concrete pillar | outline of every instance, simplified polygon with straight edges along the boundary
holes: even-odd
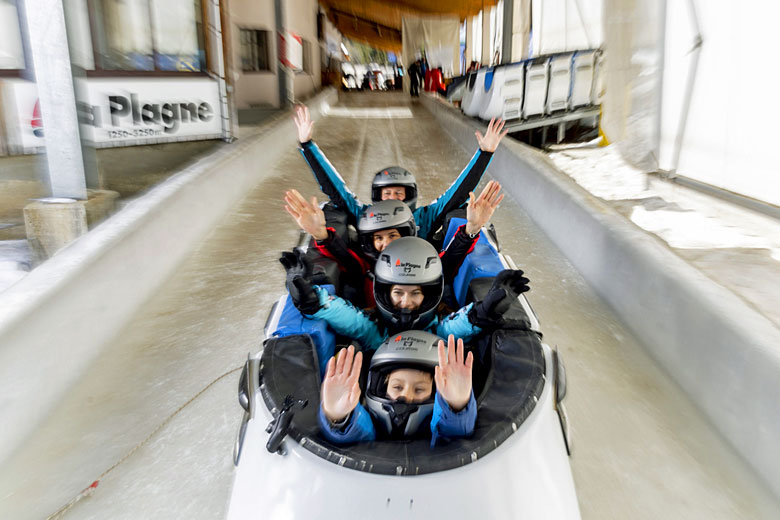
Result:
[[[500,29],[502,32],[502,44],[501,63],[509,63],[512,61],[513,29],[513,23],[515,0],[504,0],[503,9],[503,25]]]
[[[513,5],[512,7],[511,42],[511,55],[507,61],[516,62],[528,58],[531,24],[531,0],[512,0]]]
[[[484,65],[490,65],[492,58],[492,43],[490,37],[490,19],[495,6],[482,10],[482,52],[481,63]]]
[[[473,57],[475,45],[474,18],[475,17],[471,17],[466,19],[466,65],[467,69],[474,58]]]
[[[279,95],[279,105],[281,109],[289,106],[293,103],[294,97],[294,77],[292,72],[286,67],[281,62],[279,54],[284,51],[279,47],[281,41],[278,35],[285,34],[285,4],[284,0],[274,0],[275,18],[277,45],[277,71]]]
[[[28,241],[36,264],[40,263],[51,257],[59,250],[98,224],[113,212],[115,202],[119,195],[117,192],[102,190],[88,190],[88,200],[77,200],[70,198],[59,198],[51,197],[34,201],[24,208],[24,218]]]
[[[44,130],[49,180],[53,197],[80,199],[87,199],[84,165],[81,146],[71,65],[62,0],[26,0],[24,4],[26,19]]]

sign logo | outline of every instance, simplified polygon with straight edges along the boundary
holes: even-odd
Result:
[[[40,110],[40,101],[37,99],[34,106],[31,122],[30,122],[34,135],[41,138],[44,137],[43,126]]]

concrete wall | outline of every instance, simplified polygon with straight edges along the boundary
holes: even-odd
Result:
[[[651,236],[635,226],[602,201],[592,196],[555,168],[543,153],[506,138],[490,166],[490,172],[523,207],[643,343],[651,354],[680,385],[722,434],[780,497],[780,443],[780,408],[776,404],[780,391],[780,330],[727,289],[711,280],[682,260]],[[460,146],[471,152],[477,123],[462,116],[458,111],[428,96],[423,96],[423,102]]]
[[[294,128],[289,114],[281,114],[268,130],[229,145],[191,165],[129,204],[114,216],[69,245],[2,294],[0,301],[0,414],[3,424],[0,434],[0,465],[52,410],[100,352],[109,346],[113,337],[153,294],[156,289],[203,239],[208,230],[271,170],[256,165],[274,162],[294,145]],[[337,92],[329,88],[308,103],[314,117],[319,117],[323,103],[335,104]],[[225,182],[225,171],[231,172],[229,184]]]

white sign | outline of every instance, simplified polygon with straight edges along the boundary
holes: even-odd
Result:
[[[279,33],[281,54],[280,52],[280,60],[283,65],[295,71],[299,71],[303,70],[303,43],[301,35],[289,31],[283,33]]]
[[[207,78],[170,79],[164,78],[136,79],[132,78],[77,79],[78,113],[83,138],[99,147],[108,143],[116,145],[142,144],[149,141],[157,142],[174,141],[180,138],[217,138],[221,136],[220,102],[217,83]],[[9,139],[9,144],[19,146],[26,152],[32,152],[44,145],[45,114],[40,114],[37,99],[37,88],[35,84],[23,81],[14,81],[7,84],[13,98],[12,109],[6,115],[15,138]]]

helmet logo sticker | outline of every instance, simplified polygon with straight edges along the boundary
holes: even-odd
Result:
[[[403,272],[398,274],[401,276],[415,276],[412,272],[413,270],[422,268],[421,264],[416,264],[409,262],[401,262],[400,257],[396,262],[395,266],[403,268]]]
[[[413,336],[407,336],[399,335],[395,340],[395,342],[401,342],[401,344],[393,347],[394,351],[418,351],[426,346],[427,341]]]
[[[377,223],[382,223],[387,221],[387,217],[391,216],[390,215],[389,213],[385,212],[372,212],[369,217],[371,218],[375,218]]]

